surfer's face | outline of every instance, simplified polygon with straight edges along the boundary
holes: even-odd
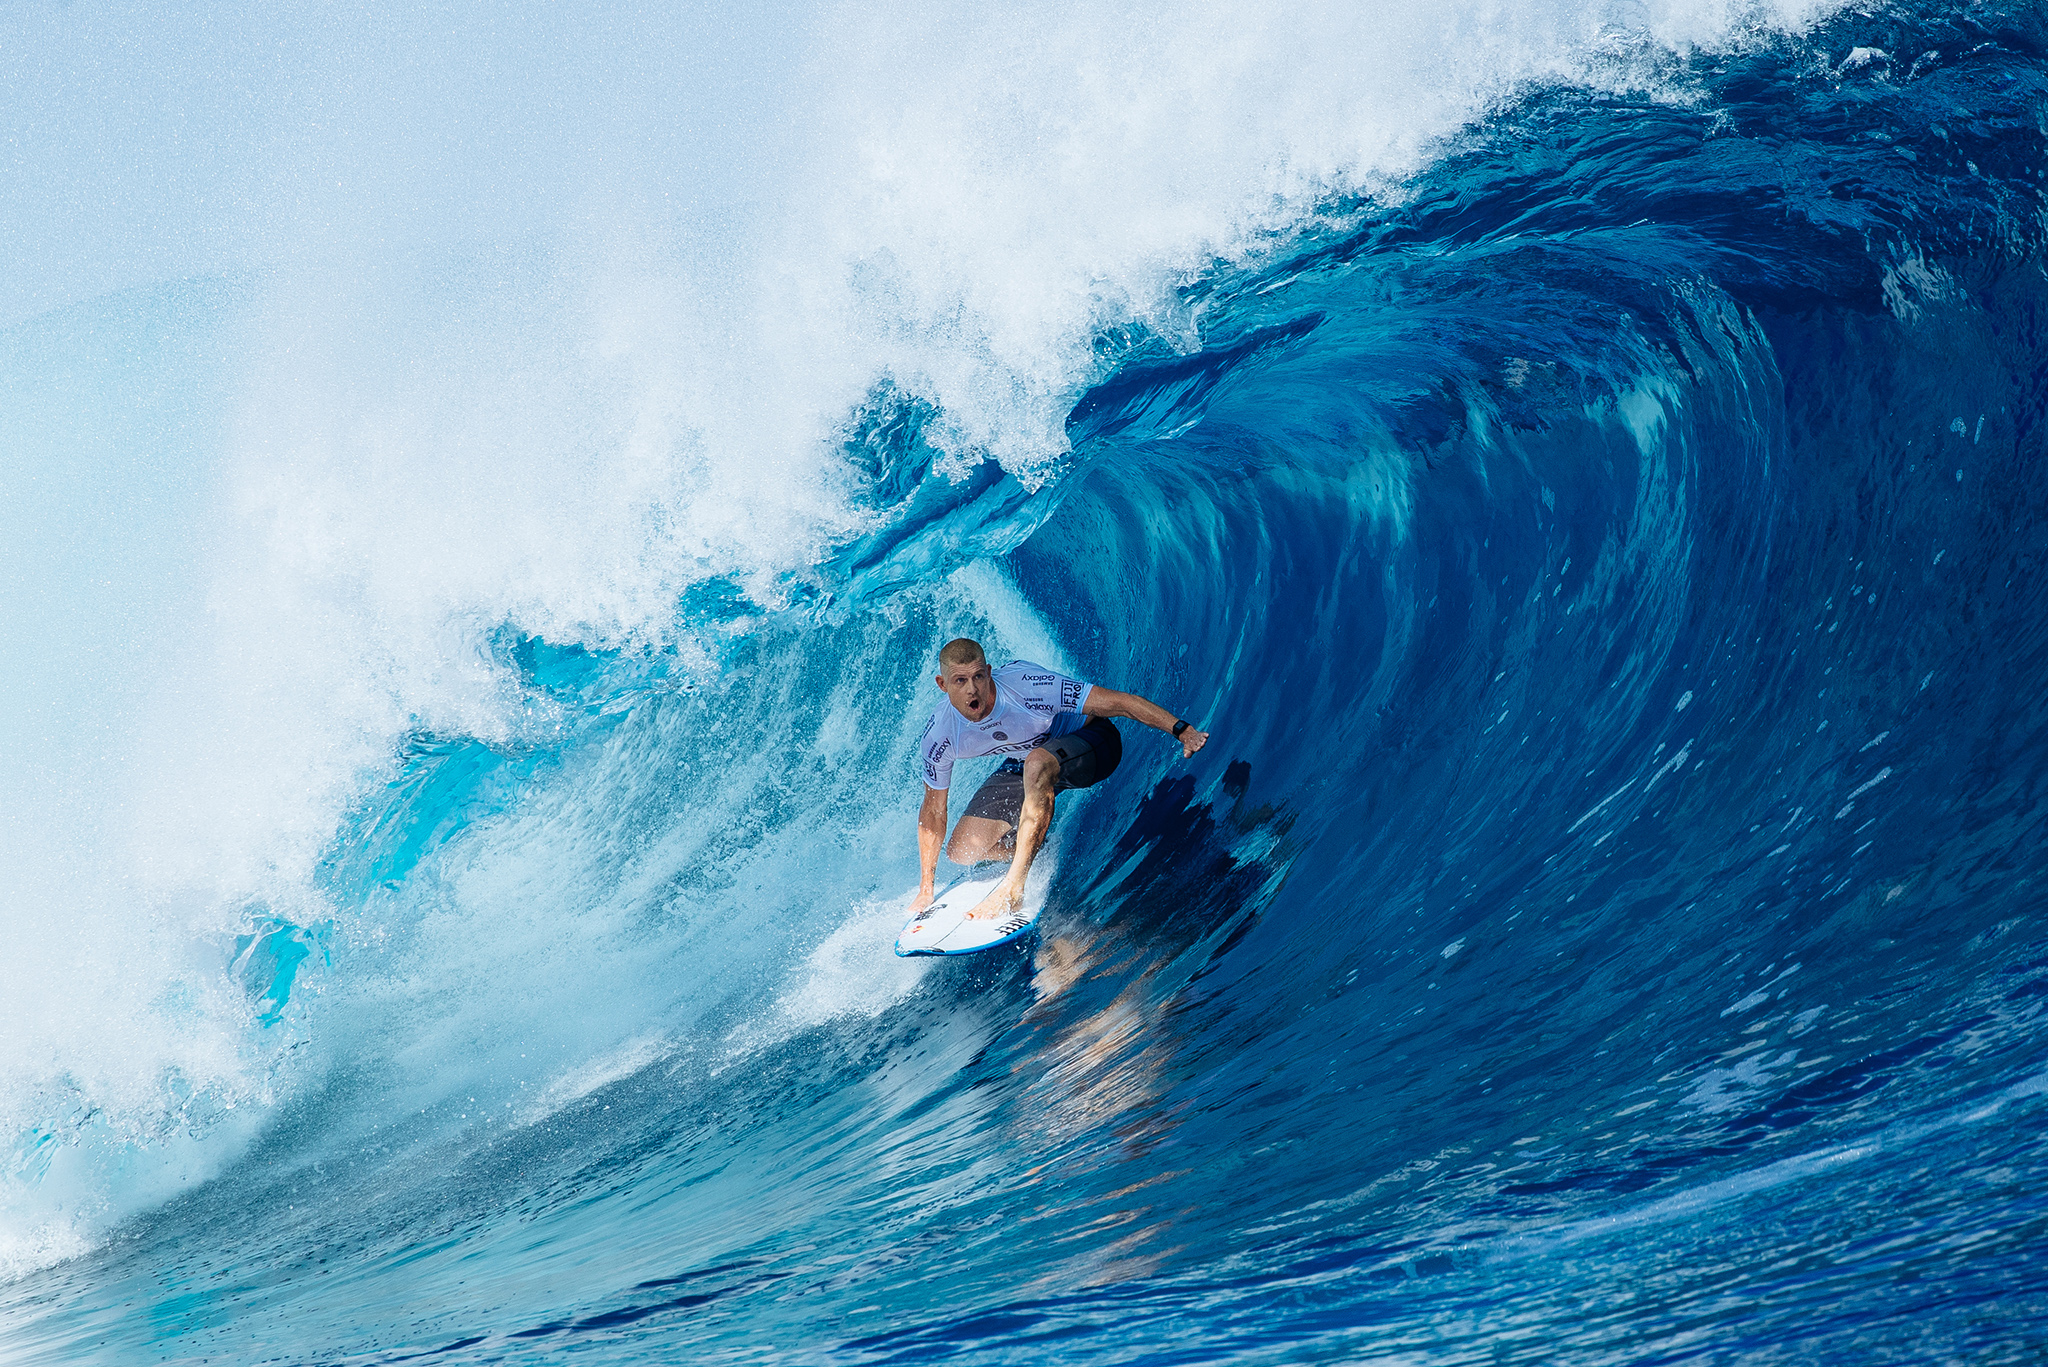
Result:
[[[936,681],[959,712],[971,721],[978,721],[988,716],[994,707],[995,691],[990,671],[985,659],[964,664],[946,666]]]

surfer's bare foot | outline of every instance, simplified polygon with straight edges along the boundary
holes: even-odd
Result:
[[[967,915],[967,919],[987,919],[999,917],[1015,910],[1022,904],[1022,889],[1013,889],[1007,884],[1000,884],[984,897]]]

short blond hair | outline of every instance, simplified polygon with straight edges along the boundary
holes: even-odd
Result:
[[[939,659],[942,666],[958,666],[977,662],[986,663],[986,656],[979,642],[965,637],[951,640],[942,647],[939,653]]]

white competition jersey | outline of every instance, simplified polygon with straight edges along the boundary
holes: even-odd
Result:
[[[954,759],[1029,752],[1052,730],[1057,714],[1080,712],[1094,685],[1066,677],[1029,661],[1014,660],[993,671],[996,701],[988,716],[979,722],[969,721],[948,699],[935,710],[920,741],[920,755],[925,782],[930,788],[949,789]]]

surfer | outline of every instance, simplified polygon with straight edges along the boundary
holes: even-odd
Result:
[[[1048,827],[1056,791],[1091,786],[1111,774],[1121,759],[1121,738],[1110,718],[1125,717],[1172,735],[1188,758],[1204,747],[1207,734],[1143,697],[1072,679],[1028,661],[1015,660],[991,671],[980,643],[961,637],[942,646],[937,684],[947,697],[928,721],[919,745],[925,790],[917,828],[922,882],[910,909],[915,914],[934,901],[939,851],[960,865],[1009,856],[1009,873],[969,914],[970,918],[996,916],[1019,907],[1027,875]],[[1008,757],[977,791],[947,842],[948,793],[954,760],[995,754]]]

